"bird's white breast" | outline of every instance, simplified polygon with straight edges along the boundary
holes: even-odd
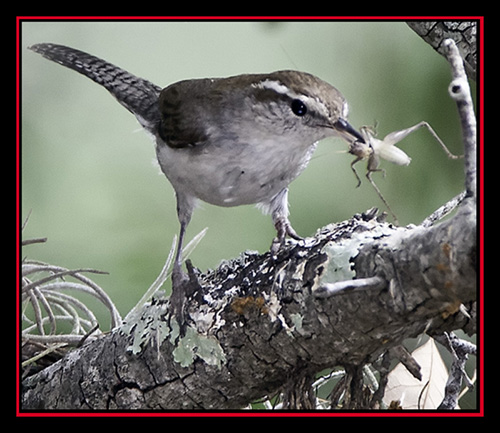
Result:
[[[283,189],[301,173],[308,163],[316,145],[293,145],[286,139],[271,141],[262,140],[238,144],[222,143],[199,148],[190,148],[174,149],[162,143],[157,147],[158,158],[163,171],[172,184],[175,190],[218,206],[234,206],[267,202]]]

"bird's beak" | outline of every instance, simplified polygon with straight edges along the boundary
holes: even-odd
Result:
[[[336,130],[340,135],[343,138],[350,143],[354,141],[365,143],[363,136],[356,130],[345,120],[340,117],[333,125]]]

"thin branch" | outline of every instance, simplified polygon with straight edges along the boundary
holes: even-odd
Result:
[[[445,50],[445,54],[450,64],[452,72],[453,79],[448,88],[450,96],[456,101],[462,129],[462,134],[464,145],[466,185],[467,196],[476,198],[477,170],[476,166],[477,142],[476,120],[473,103],[463,61],[455,42],[451,39],[446,39],[443,43]]]
[[[465,371],[465,366],[470,354],[477,355],[477,349],[476,345],[467,341],[459,339],[454,333],[445,333],[441,335],[432,337],[437,341],[441,343],[445,348],[449,350],[452,355],[453,359],[448,380],[445,389],[445,395],[438,409],[451,410],[455,409],[458,405],[458,401],[461,395],[462,381],[466,380],[467,387],[471,388],[473,386],[471,381],[469,380]]]
[[[23,240],[21,244],[23,246],[25,246],[38,243],[45,243],[47,240],[47,238],[35,238],[31,239]]]
[[[57,350],[66,346],[68,344],[64,343],[58,343],[47,347],[43,344],[42,347],[46,348],[40,352],[36,355],[22,362],[21,366],[24,368],[33,363]]]
[[[82,338],[91,339],[95,339],[86,335],[69,334],[61,335],[45,335],[27,334],[22,336],[24,340],[30,342],[35,342],[47,344],[64,343],[75,345],[77,345],[81,342]]]
[[[430,227],[450,213],[460,205],[466,197],[466,191],[459,194],[440,207],[430,215],[422,221],[421,226],[424,227]]]

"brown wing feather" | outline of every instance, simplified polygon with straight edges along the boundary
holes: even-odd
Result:
[[[178,82],[162,90],[159,100],[159,106],[161,118],[159,129],[159,135],[169,147],[176,148],[194,147],[201,144],[207,140],[207,136],[202,128],[197,126],[193,120],[198,121],[195,110],[199,108],[199,104],[191,103],[197,96],[196,89],[190,89],[189,82]]]

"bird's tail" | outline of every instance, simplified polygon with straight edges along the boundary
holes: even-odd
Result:
[[[158,100],[161,88],[146,80],[138,77],[112,64],[85,52],[62,45],[47,43],[39,43],[28,48],[48,59],[81,73],[104,87],[126,108],[135,115],[143,127],[153,133],[160,119]]]

